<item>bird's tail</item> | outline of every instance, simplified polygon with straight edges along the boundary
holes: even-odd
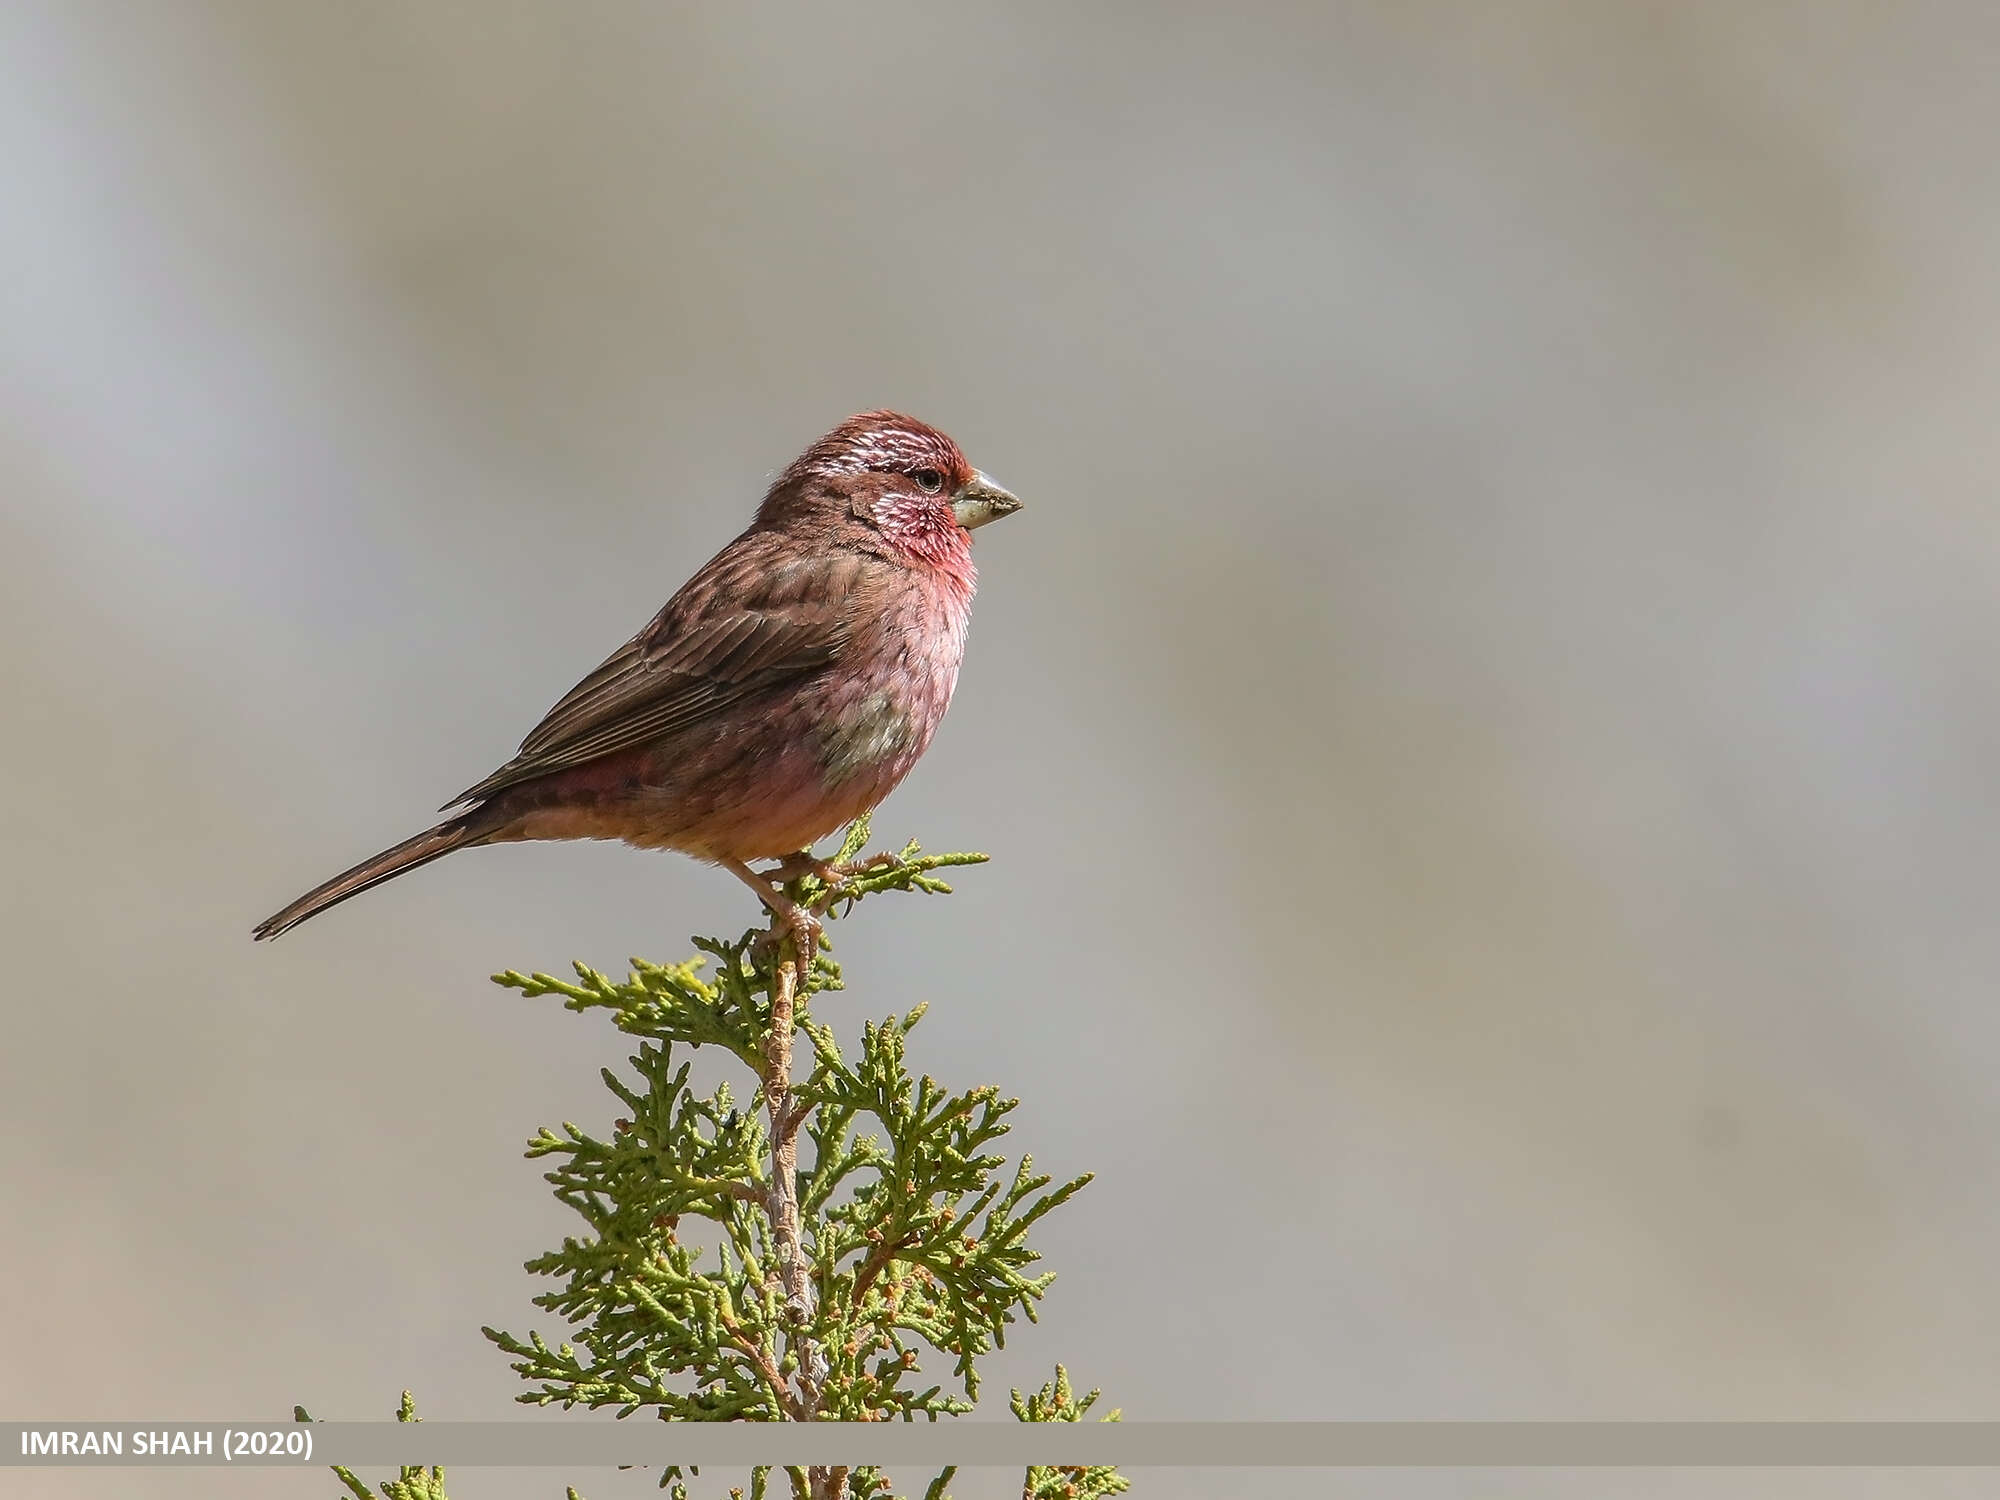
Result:
[[[254,939],[274,938],[304,920],[370,888],[460,848],[482,842],[491,831],[491,825],[478,822],[476,813],[441,823],[386,850],[323,883],[256,926],[253,932]]]

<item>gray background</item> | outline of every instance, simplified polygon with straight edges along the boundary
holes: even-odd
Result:
[[[983,585],[957,706],[880,831],[995,854],[952,898],[842,929],[852,1019],[933,997],[919,1065],[1024,1094],[1017,1143],[1100,1181],[1042,1237],[1060,1282],[990,1375],[995,1397],[1061,1359],[1136,1417],[1993,1417],[2000,1369],[1997,814],[2000,332],[2000,10],[1718,3],[1671,5],[33,5],[0,8],[0,662],[8,701],[0,811],[10,1026],[0,1068],[7,1315],[0,1406],[10,1417],[384,1415],[407,1384],[435,1417],[501,1416],[514,1380],[475,1328],[542,1324],[518,1264],[568,1227],[518,1146],[541,1121],[605,1119],[595,1068],[623,1054],[611,1032],[485,986],[488,970],[683,954],[686,934],[741,926],[745,896],[717,871],[607,846],[504,848],[459,856],[262,947],[247,927],[311,882],[422,825],[743,523],[767,475],[849,410],[892,403],[939,423],[1032,508],[980,538]],[[1972,1494],[1977,1475],[1145,1475],[1147,1494]],[[327,1479],[262,1471],[149,1477],[157,1495],[323,1496]],[[130,1495],[117,1474],[10,1475],[10,1495]],[[554,1475],[466,1474],[464,1499],[559,1494]],[[648,1475],[595,1474],[590,1497],[650,1494]]]

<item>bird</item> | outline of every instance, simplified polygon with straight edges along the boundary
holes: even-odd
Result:
[[[255,926],[254,939],[269,939],[368,889],[462,849],[516,841],[598,839],[679,852],[726,869],[754,889],[776,917],[798,920],[781,881],[813,867],[812,844],[875,807],[904,780],[931,743],[957,684],[976,584],[972,532],[1021,508],[1018,498],[970,464],[957,444],[937,428],[900,413],[877,409],[849,417],[810,445],[771,483],[749,527],[690,577],[649,623],[555,703],[507,762],[443,806],[444,820],[329,879]],[[772,871],[751,868],[763,858],[781,861]]]

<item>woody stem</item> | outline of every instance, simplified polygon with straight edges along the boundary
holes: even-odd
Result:
[[[770,1125],[770,1186],[762,1204],[771,1228],[787,1349],[796,1365],[784,1404],[788,1419],[815,1420],[819,1411],[828,1364],[809,1333],[814,1308],[797,1194],[799,1137],[806,1111],[794,1106],[792,1087],[793,1044],[804,959],[797,941],[787,945],[783,940],[796,932],[786,914],[773,910],[769,931],[773,950],[770,1022],[764,1045],[762,1083]],[[807,1472],[811,1500],[842,1500],[847,1492],[847,1470],[814,1465]]]

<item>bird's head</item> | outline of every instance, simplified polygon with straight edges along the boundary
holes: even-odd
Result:
[[[1018,510],[1022,502],[971,465],[952,438],[920,421],[891,411],[874,411],[852,416],[811,445],[774,483],[758,515],[761,524],[778,524],[800,515],[871,532],[891,554],[944,566],[969,558],[970,531]]]

